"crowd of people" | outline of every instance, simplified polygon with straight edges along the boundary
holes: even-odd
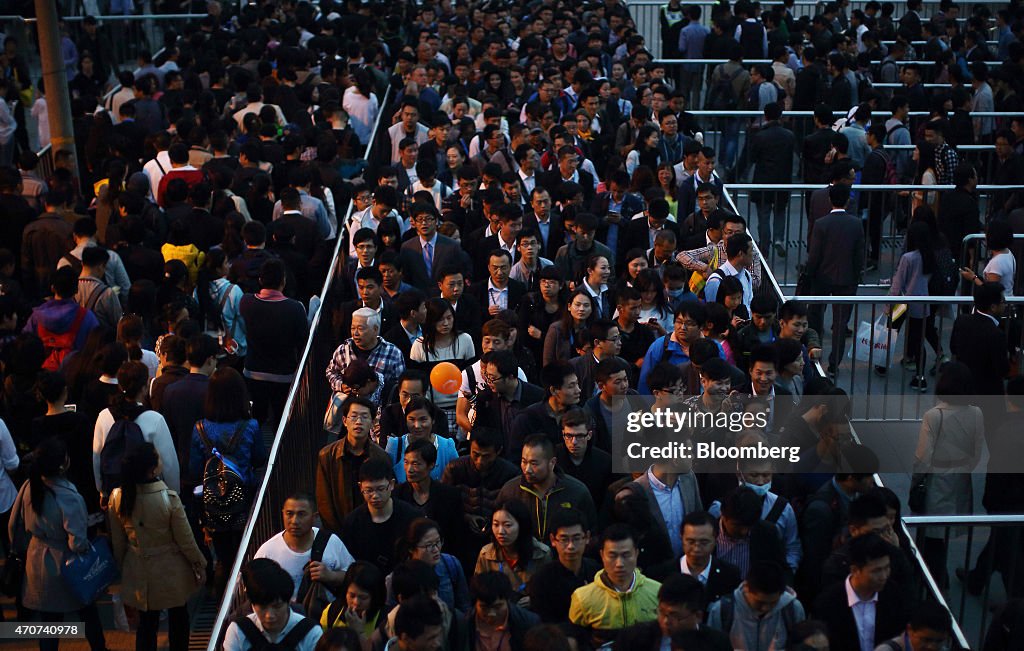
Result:
[[[819,187],[807,196],[807,257],[799,293],[851,295],[878,263],[883,222],[892,218],[907,238],[892,284],[893,295],[975,295],[974,309],[958,317],[946,344],[928,305],[908,309],[905,364],[922,392],[932,375],[937,404],[923,419],[909,507],[928,514],[970,511],[970,480],[990,432],[1013,432],[1024,382],[1011,376],[1020,330],[1005,304],[1018,279],[1013,234],[1024,232],[1019,190],[992,193],[979,211],[978,175],[1004,186],[1021,183],[1024,117],[971,119],[970,110],[1018,110],[1024,12],[1016,3],[991,15],[981,4],[967,17],[949,0],[928,20],[913,0],[899,18],[890,2],[847,12],[848,1],[823,4],[812,19],[745,1],[714,5],[710,30],[701,25],[701,8],[672,2],[662,9],[664,45],[684,57],[728,60],[719,66],[658,64],[621,0],[569,4],[286,2],[225,7],[210,1],[207,15],[125,70],[110,60],[108,27],[91,20],[64,36],[75,129],[75,157],[58,147],[47,179],[25,141],[27,105],[42,132],[47,107],[12,36],[0,56],[0,363],[0,493],[8,555],[0,585],[16,600],[19,620],[78,618],[94,651],[107,648],[98,607],[73,591],[61,568],[103,534],[122,573],[114,611],[127,606],[139,649],[155,649],[164,610],[171,650],[188,648],[188,601],[200,590],[230,600],[228,579],[268,458],[266,435],[280,424],[316,309],[337,346],[318,389],[331,395],[310,472],[280,504],[282,531],[263,542],[241,573],[240,605],[224,632],[223,648],[499,651],[583,648],[940,650],[951,640],[951,614],[927,595],[900,518],[909,505],[874,480],[879,458],[850,436],[850,397],[833,383],[844,355],[848,313],[774,296],[769,263],[788,254],[789,192],[765,191],[756,196],[757,233],[724,196],[724,178],[788,184],[796,173]],[[721,439],[742,450],[783,444],[801,451],[795,465],[748,458],[722,469],[663,459],[636,473],[616,473],[627,412],[635,409],[758,415],[762,424]],[[1019,597],[1010,539],[995,536],[962,579],[976,593],[999,571],[1012,597]],[[992,475],[984,501],[990,512],[1020,511],[1018,475]],[[928,528],[917,541],[939,587],[949,587],[945,536]],[[856,186],[914,182],[956,185],[956,190],[881,197]],[[761,117],[700,121],[687,107],[759,110]],[[955,147],[973,142],[995,144],[996,157],[977,169]],[[985,229],[987,253],[956,264],[963,236]],[[784,116],[789,108],[814,111],[814,131]],[[991,650],[1020,623],[1000,614]],[[455,365],[458,388],[434,380]],[[712,129],[722,132],[720,151],[704,143]]]

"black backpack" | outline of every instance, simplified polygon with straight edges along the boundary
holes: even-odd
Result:
[[[944,247],[935,251],[935,268],[928,282],[928,291],[930,296],[952,296],[955,292],[960,280],[959,272],[956,261],[948,248]]]
[[[228,457],[235,452],[249,422],[241,421],[226,446],[219,449],[212,443],[207,435],[203,421],[198,421],[196,427],[205,452],[208,457],[204,465],[202,480],[202,503],[205,525],[216,532],[241,530],[245,525],[249,509],[248,491],[239,469]]]
[[[141,429],[133,418],[117,418],[108,433],[100,454],[101,489],[104,494],[109,496],[114,489],[121,486],[121,481],[124,456],[146,441]]]
[[[235,622],[250,645],[251,651],[295,651],[305,638],[318,624],[310,619],[304,617],[281,639],[275,643],[268,641],[259,628],[246,616],[236,618]]]
[[[733,83],[744,70],[741,66],[731,74],[727,75],[723,74],[714,82],[709,90],[708,97],[708,107],[712,110],[725,110],[736,109],[739,105],[739,99],[736,95],[733,88]]]

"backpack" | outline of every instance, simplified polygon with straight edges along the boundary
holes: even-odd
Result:
[[[78,306],[76,314],[70,327],[65,333],[54,333],[44,326],[42,322],[37,324],[36,333],[42,341],[46,355],[43,365],[43,369],[55,372],[59,370],[65,358],[72,350],[83,321],[88,312],[83,306]]]
[[[883,149],[873,149],[869,156],[873,155],[881,158],[885,168],[884,184],[889,185],[899,185],[899,177],[895,162],[895,157],[889,155]]]
[[[854,73],[857,85],[858,99],[865,97],[868,92],[873,88],[872,79],[870,73],[861,71],[858,71]]]
[[[735,95],[733,85],[734,82],[744,70],[741,66],[731,74],[727,76],[723,73],[717,80],[713,82],[708,94],[708,105],[711,110],[727,110],[736,109],[739,105],[739,98]]]
[[[302,604],[305,615],[313,621],[319,622],[323,611],[330,605],[331,600],[323,583],[313,581],[309,573],[308,564],[314,562],[322,562],[325,551],[330,539],[333,534],[322,526],[316,534],[310,552],[310,558],[303,570],[303,575],[298,588],[296,601]],[[344,601],[342,598],[334,601]]]
[[[768,514],[762,519],[765,521],[772,524],[776,524],[786,508],[789,504],[789,501],[784,497],[780,495],[776,495],[776,500]]]
[[[735,602],[732,594],[724,595],[720,598],[720,618],[721,626],[720,630],[728,636],[734,620]],[[785,606],[780,612],[788,638],[794,627],[798,622],[795,607],[796,599]]]
[[[318,624],[309,618],[303,618],[281,639],[275,643],[268,641],[257,626],[246,616],[241,616],[234,621],[248,642],[252,651],[295,651],[305,638]]]
[[[84,308],[91,311],[95,311],[95,306],[105,293],[113,290],[102,281],[97,281],[92,291],[86,299]]]
[[[70,252],[63,255],[61,259],[67,263],[73,270],[76,277],[80,276],[83,266],[81,259],[73,255]]]
[[[233,435],[222,449],[215,447],[205,431],[204,421],[200,420],[196,425],[203,448],[208,457],[205,463],[202,478],[202,494],[201,498],[204,516],[204,524],[213,531],[237,531],[244,527],[248,515],[249,507],[248,493],[241,469],[227,457],[235,452],[248,423],[244,421],[238,424]]]
[[[145,442],[145,438],[141,429],[133,418],[117,418],[108,433],[100,454],[101,489],[103,494],[110,495],[113,489],[120,487],[122,474],[123,460],[126,454]]]
[[[950,250],[944,247],[935,251],[936,266],[928,282],[928,291],[930,296],[952,296],[955,292],[960,279],[957,263]]]

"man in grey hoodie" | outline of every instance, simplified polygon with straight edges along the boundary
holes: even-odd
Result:
[[[794,591],[786,586],[782,568],[771,562],[755,562],[751,567],[744,582],[730,595],[724,596],[709,607],[707,625],[728,635],[734,649],[741,649],[745,651],[764,651],[786,648],[792,627],[806,618],[805,611]]]

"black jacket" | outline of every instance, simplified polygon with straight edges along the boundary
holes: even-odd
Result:
[[[1005,392],[1004,380],[1009,370],[1008,346],[1006,334],[987,315],[976,313],[958,316],[954,324],[950,340],[950,351],[955,359],[964,363],[970,368],[975,382],[975,392],[980,395],[1001,395]]]
[[[706,602],[710,603],[719,599],[723,596],[731,594],[740,584],[742,580],[739,568],[734,565],[712,556],[707,582],[705,586],[705,594]],[[680,559],[674,558],[650,568],[646,575],[650,578],[662,582],[671,575],[681,573],[680,564]]]
[[[560,215],[556,214],[553,207],[549,213],[549,229],[548,238],[544,245],[540,254],[543,257],[553,261],[560,247],[565,244],[565,229]],[[537,217],[533,211],[529,210],[524,215],[523,228],[532,228],[543,238],[538,223]]]
[[[490,304],[489,291],[489,276],[485,275],[482,279],[470,285],[465,294],[472,296],[477,302],[481,310],[481,318],[484,322],[492,318],[487,311]],[[526,286],[522,282],[510,278],[508,282],[508,296],[507,309],[515,311],[520,302],[527,292]]]
[[[524,636],[529,629],[540,623],[540,618],[534,613],[513,603],[508,604],[509,615],[506,630],[510,633],[509,646],[512,651],[520,651],[523,647]],[[475,611],[471,609],[466,618],[467,639],[475,641],[476,637]]]
[[[556,450],[557,465],[568,475],[577,479],[585,485],[590,492],[596,507],[600,510],[607,487],[614,477],[612,470],[612,458],[610,454],[596,447],[591,439],[582,461],[578,466],[573,462],[569,453],[564,444],[558,446]]]
[[[618,239],[617,268],[625,270],[625,256],[628,251],[634,248],[646,251],[652,248],[652,243],[649,236],[650,226],[648,217],[641,217],[620,225]],[[677,238],[677,246],[681,239],[679,226],[676,222],[666,221],[660,230],[668,230],[674,232]],[[694,202],[696,196],[694,193]]]
[[[856,622],[851,608],[849,604],[844,580],[824,590],[814,603],[815,616],[826,623],[829,633],[830,650],[835,651],[859,651],[860,647]],[[891,580],[878,595],[878,600],[875,606],[875,630],[873,643],[877,645],[900,634],[905,628],[909,616],[907,603],[902,597]]]

